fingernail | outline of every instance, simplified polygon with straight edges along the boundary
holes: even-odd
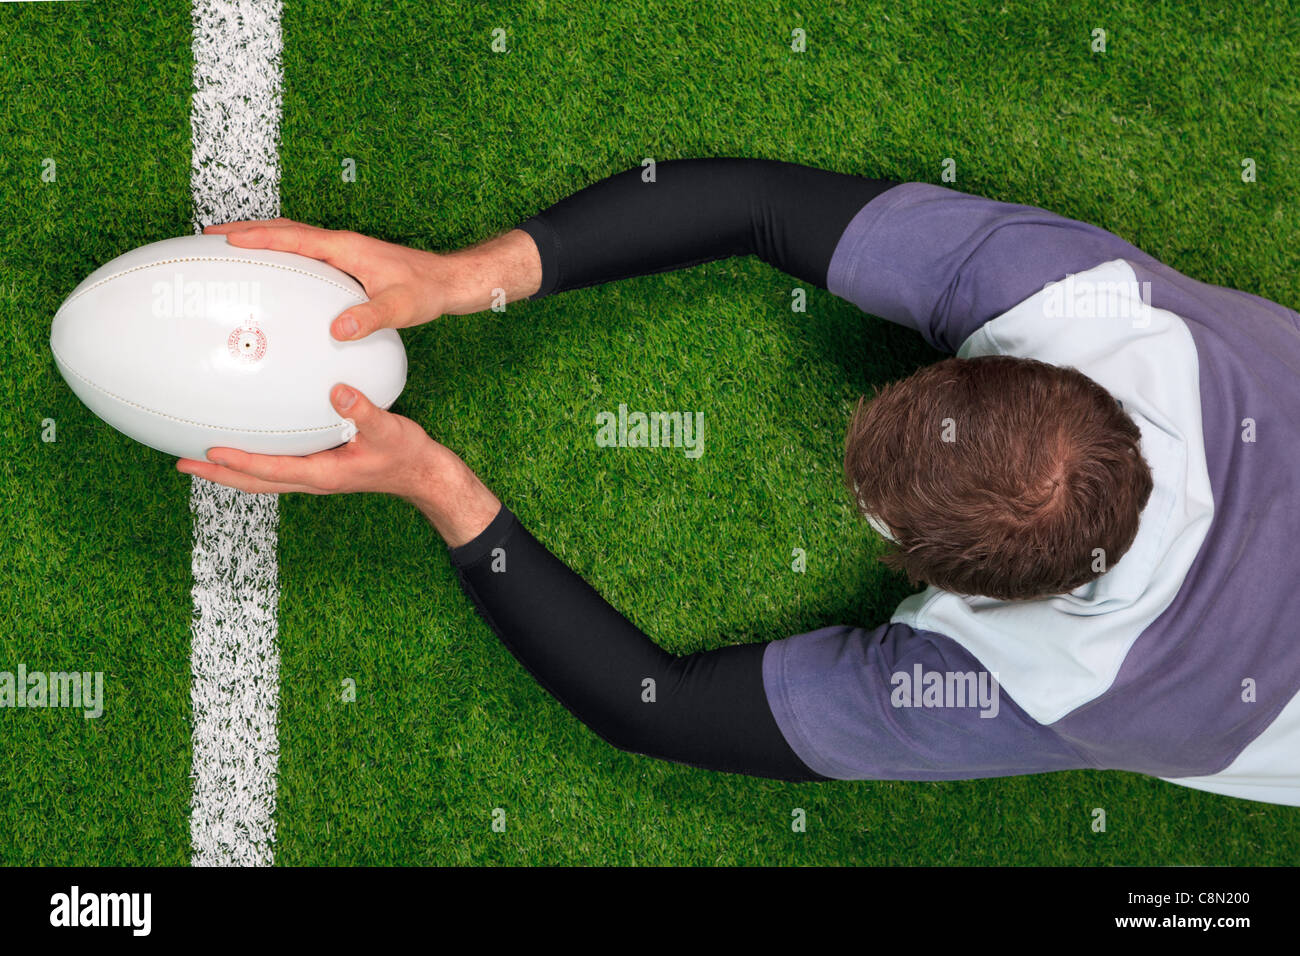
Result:
[[[359,328],[358,322],[353,318],[349,317],[344,319],[340,323],[340,329],[343,338],[351,338],[358,332]]]
[[[346,411],[353,405],[356,399],[356,392],[349,388],[344,387],[338,392],[337,403],[339,410]]]
[[[209,461],[218,465],[225,466],[227,463],[226,459],[222,456],[215,453],[209,452],[207,456]]]

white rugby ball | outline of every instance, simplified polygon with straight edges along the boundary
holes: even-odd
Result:
[[[384,409],[397,399],[406,383],[406,353],[397,332],[383,329],[356,342],[337,342],[328,331],[340,312],[367,299],[363,288],[349,275],[318,260],[283,252],[233,247],[221,235],[175,237],[138,248],[98,268],[74,289],[52,320],[51,347],[59,370],[77,396],[100,418],[135,440],[170,455],[204,460],[208,448],[223,446],[261,454],[306,455],[339,445],[352,437],[351,424],[333,409],[328,394],[340,382],[352,385]]]

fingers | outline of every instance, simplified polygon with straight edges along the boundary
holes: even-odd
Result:
[[[220,484],[250,493],[318,493],[317,489],[297,484],[271,482],[242,473],[213,463],[191,459],[179,459],[176,466],[181,473],[193,475]]]
[[[358,274],[359,257],[356,253],[356,240],[362,238],[353,233],[325,229],[285,220],[279,221],[228,224],[234,227],[224,233],[228,243],[237,247],[267,249],[298,254],[321,260],[361,278]]]
[[[350,458],[338,448],[307,456],[269,455],[253,454],[231,448],[215,447],[208,450],[207,461],[182,458],[175,465],[179,471],[251,493],[303,493],[324,494],[350,490],[346,472]],[[340,384],[331,391],[331,401],[337,412],[353,424],[358,434],[377,442],[392,441],[400,428],[398,417],[378,407],[356,389]]]
[[[384,291],[368,301],[345,310],[331,324],[331,333],[336,340],[345,341],[360,339],[380,329],[387,328],[404,328],[415,323],[416,318],[413,301],[408,291],[396,287]]]
[[[230,448],[209,448],[208,455],[211,465],[219,468],[224,477],[239,476],[278,486],[294,486],[292,490],[301,490],[319,493],[334,490],[333,474],[329,451],[308,456],[272,455],[253,454]]]
[[[225,223],[208,225],[203,230],[203,234],[225,234],[254,227],[262,227],[279,228],[301,224],[287,218],[277,218],[266,220],[255,220],[233,221]]]
[[[371,440],[382,443],[391,437],[398,426],[395,416],[374,404],[359,391],[341,383],[331,391],[331,402],[340,415],[353,423],[359,434]]]

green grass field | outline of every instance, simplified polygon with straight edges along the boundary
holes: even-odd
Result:
[[[579,187],[650,157],[752,155],[901,180],[939,181],[945,157],[956,160],[957,189],[1044,207],[1107,227],[1191,276],[1300,305],[1297,244],[1300,22],[1286,3],[850,3],[663,2],[644,9],[612,3],[289,2],[284,17],[283,211],[288,217],[444,250],[496,234]],[[281,702],[277,863],[292,864],[1285,864],[1300,855],[1300,812],[1185,789],[1132,774],[1081,772],[987,781],[797,785],[702,772],[612,750],[555,703],[502,648],[457,587],[439,540],[413,509],[392,498],[282,498],[280,537]],[[47,346],[50,319],[69,290],[99,264],[139,244],[190,232],[189,4],[141,14],[123,3],[0,6],[0,320],[6,400],[0,410],[0,525],[8,573],[0,597],[0,669],[104,670],[106,714],[94,721],[64,710],[0,710],[0,864],[185,864],[189,858],[190,482],[165,458],[112,431],[84,408],[60,378]],[[676,652],[779,638],[833,623],[879,624],[910,588],[874,561],[875,536],[853,516],[839,476],[843,432],[856,396],[938,357],[916,337],[813,289],[807,314],[790,313],[791,279],[754,260],[730,260],[405,331],[412,372],[399,408],[464,457],[547,545],[662,645]],[[623,402],[637,408],[705,410],[707,453],[692,462],[679,452],[596,448],[593,416]],[[490,52],[493,28],[506,29],[509,53]],[[789,570],[794,547],[807,549],[807,574]],[[790,52],[792,29],[807,30],[808,52]],[[792,809],[808,811],[807,833],[791,832]],[[1089,51],[1093,29],[1106,30],[1106,53]],[[1258,182],[1242,183],[1242,159],[1257,162]],[[491,830],[493,808],[506,809],[507,832]],[[1095,807],[1107,810],[1107,832],[1090,829]],[[356,681],[357,702],[340,702],[344,680]],[[339,175],[345,158],[357,161],[356,183]]]

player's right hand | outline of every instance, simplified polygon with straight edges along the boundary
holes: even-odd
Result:
[[[381,328],[401,329],[428,322],[451,310],[455,303],[457,278],[449,257],[383,241],[354,232],[325,229],[282,218],[271,220],[231,222],[204,228],[205,234],[224,234],[232,246],[278,250],[317,258],[357,278],[370,300],[341,312],[331,323],[331,335],[341,341],[360,339]]]

